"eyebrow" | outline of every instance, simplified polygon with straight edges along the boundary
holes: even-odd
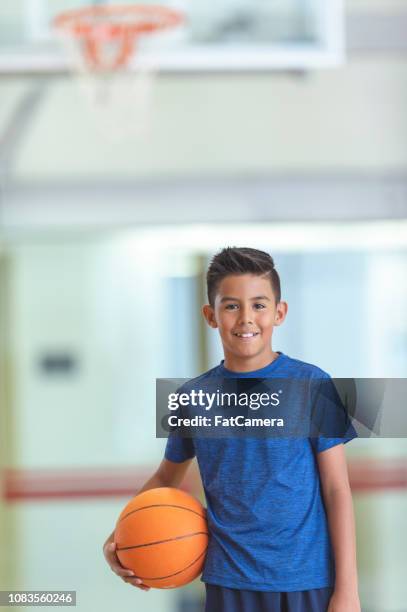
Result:
[[[222,303],[226,301],[239,301],[239,298],[227,296],[225,296],[219,301]],[[251,300],[264,300],[271,301],[270,298],[264,295],[260,295],[262,296],[258,296],[251,298],[249,299]]]

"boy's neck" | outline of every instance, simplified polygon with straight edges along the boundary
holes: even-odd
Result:
[[[259,370],[267,366],[279,357],[279,353],[270,350],[267,354],[255,356],[251,358],[240,358],[233,355],[225,355],[224,364],[223,364],[226,369],[236,372],[247,372]]]

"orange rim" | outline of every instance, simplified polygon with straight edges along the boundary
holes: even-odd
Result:
[[[57,16],[53,22],[55,27],[77,37],[92,35],[99,35],[104,39],[115,38],[126,32],[134,34],[148,33],[177,26],[183,21],[183,16],[180,12],[159,5],[139,5],[127,6],[99,6],[67,11]],[[129,19],[129,22],[109,23],[97,21],[104,18],[118,19],[122,18]]]
[[[176,27],[184,21],[183,15],[179,12],[170,8],[157,5],[126,5],[121,6],[96,6],[63,12],[54,19],[53,25],[57,30],[74,38],[83,40],[85,57],[88,65],[91,69],[106,69],[113,70],[125,65],[134,50],[137,37]],[[103,59],[103,45],[112,41],[117,41],[117,52],[114,58],[107,64]]]

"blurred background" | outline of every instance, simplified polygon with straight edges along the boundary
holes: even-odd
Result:
[[[117,579],[103,560],[102,547],[121,510],[161,461],[166,440],[155,439],[155,378],[160,377],[192,377],[218,363],[223,356],[216,332],[205,327],[199,309],[205,301],[204,274],[211,256],[223,246],[250,246],[271,252],[281,277],[283,298],[290,304],[287,320],[273,335],[273,349],[315,364],[337,377],[406,377],[407,371],[407,6],[405,0],[301,0],[257,2],[225,0],[212,7],[198,1],[173,4],[188,14],[189,23],[161,48],[141,87],[136,64],[115,80],[111,75],[86,94],[81,88],[93,79],[89,72],[79,79],[48,25],[61,10],[80,7],[82,1],[2,0],[0,8],[0,454],[0,589],[74,589],[82,612],[135,609],[141,612],[197,612],[202,610],[203,585],[198,581],[181,590],[141,592]],[[407,612],[407,442],[402,438],[357,440],[346,446],[356,515],[360,593],[363,612]],[[190,492],[203,495],[196,466],[184,482]]]

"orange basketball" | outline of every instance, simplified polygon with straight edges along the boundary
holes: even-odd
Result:
[[[165,487],[145,491],[132,499],[122,511],[117,522],[114,539],[117,545],[116,551],[121,564],[126,568],[132,570],[146,585],[157,588],[175,588],[189,583],[201,574],[208,544],[208,532],[205,509],[197,499],[178,489]]]

